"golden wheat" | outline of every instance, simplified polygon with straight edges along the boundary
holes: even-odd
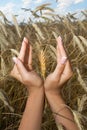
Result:
[[[25,87],[16,80],[10,77],[9,74],[11,68],[13,64],[11,60],[14,55],[18,57],[20,47],[21,45],[22,39],[25,35],[29,39],[33,47],[33,64],[36,71],[45,79],[48,74],[52,72],[55,68],[56,64],[56,39],[60,34],[63,38],[64,45],[68,55],[71,60],[71,63],[75,74],[71,80],[64,86],[63,93],[64,98],[67,104],[71,107],[76,121],[80,129],[81,130],[86,130],[87,128],[87,94],[87,53],[86,55],[87,49],[87,35],[86,37],[87,31],[87,21],[86,19],[81,21],[77,19],[76,22],[74,15],[70,14],[69,14],[65,17],[64,17],[57,15],[52,16],[52,19],[50,20],[51,17],[47,14],[48,20],[44,18],[44,22],[36,22],[31,20],[33,19],[29,18],[31,23],[27,23],[23,25],[19,25],[15,16],[13,16],[13,20],[14,24],[10,25],[4,14],[1,11],[0,14],[1,18],[4,20],[0,21],[0,29],[1,27],[0,34],[0,114],[1,112],[0,121],[0,130],[7,129],[11,130],[13,129],[17,130],[20,122],[21,114],[24,110],[25,105],[26,101],[27,95]],[[53,130],[53,129],[57,130],[56,126],[51,113],[48,107],[45,107],[43,118],[42,126],[42,130]],[[42,18],[44,14],[44,10],[46,11],[48,10],[54,13],[53,10],[48,7],[49,4],[45,4],[43,5],[38,7],[33,11],[32,15],[36,15],[39,17],[37,18]],[[58,125],[58,129],[61,130],[63,129],[62,126]],[[41,16],[37,13],[41,11]]]
[[[44,79],[45,79],[46,67],[46,63],[45,54],[43,50],[41,50],[39,54],[39,59],[40,63],[41,73]]]

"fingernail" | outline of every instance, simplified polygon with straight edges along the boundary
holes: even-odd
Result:
[[[25,36],[23,40],[23,41],[27,43],[28,43],[28,40]]]
[[[62,45],[62,39],[60,35],[58,38],[58,40]]]
[[[61,62],[61,64],[65,64],[67,60],[67,57],[62,57]]]
[[[18,61],[16,57],[14,57],[12,58],[15,64],[17,64],[17,60]]]

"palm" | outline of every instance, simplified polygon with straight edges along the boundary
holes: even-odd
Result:
[[[22,82],[21,76],[18,70],[16,65],[15,64],[10,74],[12,76],[21,82]]]

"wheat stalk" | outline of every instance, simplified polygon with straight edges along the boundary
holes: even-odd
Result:
[[[34,10],[34,14],[35,13],[42,10],[47,8],[48,9],[53,12],[54,10],[48,7],[46,7],[50,5],[50,3],[45,3],[47,4],[43,4],[35,8],[37,9]]]
[[[81,118],[82,118],[81,114],[76,111],[73,110],[72,113],[73,111],[74,118],[76,123],[77,123],[79,130],[83,130],[84,129],[82,125],[81,124]]]
[[[11,102],[13,107],[14,108],[16,113],[21,114],[21,112],[25,105],[25,99],[26,92],[25,88],[20,88],[24,86],[12,78],[8,76],[7,72],[10,71],[11,67],[11,57],[14,55],[18,56],[18,51],[20,47],[20,43],[23,37],[25,36],[30,39],[31,43],[33,47],[33,64],[37,72],[40,73],[43,77],[45,80],[46,74],[52,73],[55,68],[56,62],[56,51],[55,44],[57,36],[60,35],[63,37],[65,48],[66,46],[67,53],[69,53],[69,56],[72,62],[73,69],[78,68],[78,67],[80,63],[80,71],[79,68],[76,77],[72,78],[66,85],[63,90],[63,93],[66,100],[73,108],[77,107],[77,111],[73,111],[78,124],[79,128],[84,130],[86,125],[87,117],[86,109],[87,109],[87,99],[85,94],[87,91],[87,86],[85,81],[87,78],[87,72],[84,70],[87,70],[87,56],[86,52],[87,48],[87,38],[86,33],[87,27],[87,23],[86,19],[81,21],[77,19],[75,22],[73,18],[70,19],[71,15],[67,15],[66,18],[61,16],[56,15],[55,18],[53,15],[51,20],[49,19],[50,17],[50,12],[48,17],[48,10],[52,12],[48,7],[48,5],[42,5],[42,7],[38,7],[35,11],[31,11],[34,18],[34,14],[35,16],[40,19],[36,19],[28,18],[31,19],[28,23],[23,23],[23,25],[18,23],[16,17],[12,16],[16,18],[13,18],[14,23],[9,24],[9,22],[7,21],[5,16],[0,12],[0,17],[1,15],[2,20],[0,19],[1,22],[0,27],[1,28],[0,33],[0,65],[1,63],[0,70],[0,86],[6,93],[10,98],[9,101],[12,100]],[[1,126],[0,128],[3,129],[7,129],[11,130],[15,127],[18,128],[18,126],[20,119],[16,118],[16,116],[14,113],[10,118],[10,113],[9,111],[9,116],[6,116],[2,115],[0,119]],[[51,120],[52,116],[50,111],[48,109],[46,105],[44,111],[44,124],[43,130],[50,130],[54,129],[54,121],[53,118],[51,123]],[[10,105],[7,100],[7,97],[0,90],[0,96],[1,100],[0,107],[0,113],[5,113],[8,111],[7,107],[11,111]],[[41,21],[44,14],[44,12],[47,17],[44,17],[44,22]],[[3,105],[2,107],[2,102],[4,103],[5,109],[6,111],[4,112]],[[64,129],[59,125],[58,128],[60,129]],[[84,129],[81,123],[81,121],[83,121]],[[83,113],[84,111],[84,115],[80,114],[80,112]],[[34,23],[34,26],[32,26],[32,23]],[[16,119],[18,121],[15,123]],[[77,106],[74,105],[77,103]],[[81,71],[83,72],[81,75]],[[78,77],[78,81],[77,83],[77,79]],[[84,76],[85,80],[83,78]],[[37,61],[39,60],[40,62]],[[71,88],[72,85],[72,90]],[[4,128],[1,127],[3,126]]]
[[[78,80],[83,89],[87,92],[87,86],[83,79],[82,78],[82,77],[78,68],[76,69],[78,76]]]
[[[12,53],[18,56],[19,54],[19,52],[18,51],[14,49],[10,49]]]
[[[37,24],[33,23],[32,25],[36,31],[42,39],[42,40],[46,40],[45,39],[40,29]]]
[[[52,32],[54,36],[56,40],[58,36],[58,34],[56,32],[52,31]]]
[[[83,36],[79,36],[80,40],[81,40],[85,47],[87,47],[87,38],[86,40]]]
[[[20,38],[21,38],[20,28],[19,27],[16,17],[13,15],[12,14],[14,24],[16,28],[16,30]]]
[[[80,98],[78,98],[78,112],[82,112],[84,109],[84,105],[87,100],[87,95],[85,93],[80,100]]]
[[[41,50],[39,54],[39,59],[40,63],[41,73],[43,77],[44,78],[45,78],[46,68],[46,63],[45,54],[43,50]]]
[[[11,110],[9,111],[14,112],[14,110],[12,106],[10,105],[9,100],[6,93],[1,89],[0,90],[0,100],[2,100],[5,106],[6,106]]]
[[[5,24],[3,24],[0,20],[0,25],[6,37],[7,37],[7,33],[6,29]]]
[[[57,125],[58,130],[64,130],[63,126],[60,124]]]
[[[81,43],[79,39],[76,35],[73,35],[73,41],[78,47],[83,54],[85,52],[84,48]]]

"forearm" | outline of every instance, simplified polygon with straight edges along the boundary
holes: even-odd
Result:
[[[24,113],[19,127],[19,130],[40,130],[41,129],[42,115],[44,103],[44,92],[42,87],[41,89],[34,92],[35,93],[30,94],[29,99],[28,97],[27,101]]]
[[[58,94],[48,93],[50,92],[46,93],[46,96],[51,108],[51,109],[54,114],[54,116],[57,126],[59,123],[63,125],[66,130],[79,130],[79,127],[78,129],[77,125],[74,120],[74,117],[70,109],[66,106],[65,102],[62,97],[61,94],[56,95]]]

